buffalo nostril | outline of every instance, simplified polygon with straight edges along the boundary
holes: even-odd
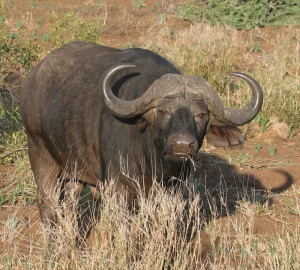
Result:
[[[176,140],[173,139],[171,142],[172,144],[172,146],[176,146],[178,144]]]
[[[190,143],[189,146],[191,148],[193,148],[195,144],[196,141],[194,141]]]
[[[198,149],[198,143],[194,136],[193,136],[190,134],[178,134],[178,133],[171,136],[170,135],[169,145],[171,146],[172,150],[174,153],[187,154],[191,154],[195,153]]]

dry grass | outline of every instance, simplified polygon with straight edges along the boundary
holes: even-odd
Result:
[[[205,219],[201,213],[200,208],[204,204],[205,196],[200,196],[189,189],[189,198],[184,198],[182,190],[185,186],[178,190],[173,189],[167,190],[156,182],[147,198],[141,188],[138,192],[137,209],[129,210],[126,199],[116,192],[114,184],[106,185],[101,188],[102,204],[98,221],[87,241],[87,246],[76,247],[76,238],[78,234],[75,211],[77,202],[74,198],[68,205],[72,211],[54,202],[53,207],[58,216],[58,225],[54,233],[55,237],[49,238],[50,230],[39,231],[40,236],[34,239],[21,233],[22,221],[19,217],[21,209],[17,207],[7,217],[1,232],[1,239],[5,246],[5,251],[1,256],[3,269],[296,269],[300,268],[300,262],[298,258],[300,242],[299,218],[300,208],[300,198],[298,189],[294,189],[278,196],[271,195],[272,199],[278,198],[273,207],[269,207],[267,203],[262,204],[252,203],[245,199],[240,201],[234,214],[219,219],[218,207],[210,201],[206,210],[213,218]],[[219,192],[218,200],[225,202],[232,191],[225,188]],[[86,192],[80,201],[85,202],[91,199],[90,194]],[[86,215],[87,208],[83,206],[79,212],[81,216]],[[277,208],[281,205],[287,205],[279,213]],[[260,223],[266,229],[262,231],[257,227]],[[20,239],[26,237],[26,246]],[[230,209],[223,205],[226,211],[230,214]]]

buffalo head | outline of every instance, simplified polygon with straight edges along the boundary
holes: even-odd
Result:
[[[111,87],[113,76],[121,70],[128,69],[128,72],[136,66],[130,64],[124,64],[115,66],[106,71],[101,80],[101,88],[104,92],[105,102],[107,106],[113,114],[119,117],[126,118],[141,116],[138,123],[141,130],[150,134],[154,144],[156,153],[162,163],[164,169],[174,168],[184,161],[188,160],[196,155],[203,142],[205,135],[210,143],[219,147],[235,146],[243,143],[243,137],[240,131],[236,126],[245,124],[249,122],[257,115],[261,108],[263,99],[263,93],[261,88],[257,81],[248,75],[236,72],[230,74],[244,80],[250,85],[252,92],[252,97],[250,101],[247,105],[240,109],[230,108],[224,105],[216,90],[212,88],[206,80],[199,76],[186,76],[179,74],[166,74],[158,79],[139,97],[133,100],[129,101],[118,98],[113,92]]]

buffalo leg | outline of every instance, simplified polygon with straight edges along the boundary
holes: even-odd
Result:
[[[72,222],[77,222],[78,224],[78,231],[76,231],[76,233],[79,237],[81,234],[81,226],[79,222],[80,217],[80,213],[78,213],[78,204],[80,196],[83,186],[80,182],[76,181],[76,179],[73,179],[65,182],[63,193],[64,194],[62,202],[64,210],[64,217],[69,216],[70,219],[71,217]],[[75,217],[74,221],[72,219]]]
[[[100,214],[100,210],[101,198],[100,192],[97,187],[86,187],[83,193],[83,196],[81,196],[80,201],[78,208],[78,222],[80,230],[80,238],[78,242],[80,247],[86,244],[86,239],[88,239],[92,229],[95,225],[98,219]]]
[[[37,184],[37,204],[39,209],[41,220],[44,225],[47,229],[52,229],[56,225],[57,221],[57,217],[55,211],[55,206],[59,204],[58,183],[58,176],[60,171],[60,167],[55,161],[47,149],[42,139],[38,138],[32,139],[29,135],[28,137],[29,157],[35,180]]]

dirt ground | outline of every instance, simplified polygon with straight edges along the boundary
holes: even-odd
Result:
[[[261,135],[256,124],[251,124],[246,131],[247,139],[242,149],[217,149],[207,145],[201,152],[201,159],[198,170],[199,177],[206,179],[205,183],[212,191],[222,184],[228,187],[233,185],[243,190],[249,190],[249,201],[253,200],[253,189],[257,200],[263,201],[264,193],[273,192],[278,195],[273,195],[270,206],[275,209],[280,217],[286,207],[280,194],[286,190],[300,187],[300,134],[299,132],[290,140],[284,132],[272,126]],[[174,34],[190,27],[191,23],[171,13],[171,9],[175,7],[176,1],[161,1],[162,5],[157,5],[158,1],[151,0],[145,1],[143,5],[139,10],[135,10],[131,1],[127,0],[112,0],[104,2],[104,7],[96,11],[104,20],[100,41],[103,44],[115,47],[122,47],[129,44],[138,46],[141,38],[151,36],[152,30],[159,28],[164,29],[168,27],[174,30]],[[3,233],[6,220],[14,214],[14,208],[18,209],[17,214],[18,218],[20,235],[18,244],[28,251],[29,243],[38,239],[41,235],[40,223],[36,206],[5,205],[0,208],[0,231],[2,241],[6,237]],[[59,7],[59,13],[63,14],[70,9],[85,9],[89,12],[88,5],[93,1],[71,0],[64,1],[38,1],[34,10],[29,8],[30,1],[15,1],[12,9],[11,20],[15,21],[19,18],[27,17],[32,20]],[[272,229],[280,230],[276,223],[266,219],[257,217],[255,232],[264,235],[271,235]],[[0,183],[3,188],[14,167],[2,165],[0,169]],[[271,36],[287,30],[282,28],[267,28],[260,29]],[[291,213],[288,218],[292,229],[300,220]],[[167,18],[160,24],[158,17],[159,13],[167,13]],[[232,192],[231,196],[233,204],[237,202],[239,194]],[[240,31],[241,38],[247,38],[247,35],[251,35],[251,31],[246,32]],[[0,244],[0,253],[7,248],[4,243]],[[261,45],[264,50],[268,49],[263,40]],[[234,213],[235,205],[231,205],[230,208]],[[219,220],[225,222],[226,216]]]

